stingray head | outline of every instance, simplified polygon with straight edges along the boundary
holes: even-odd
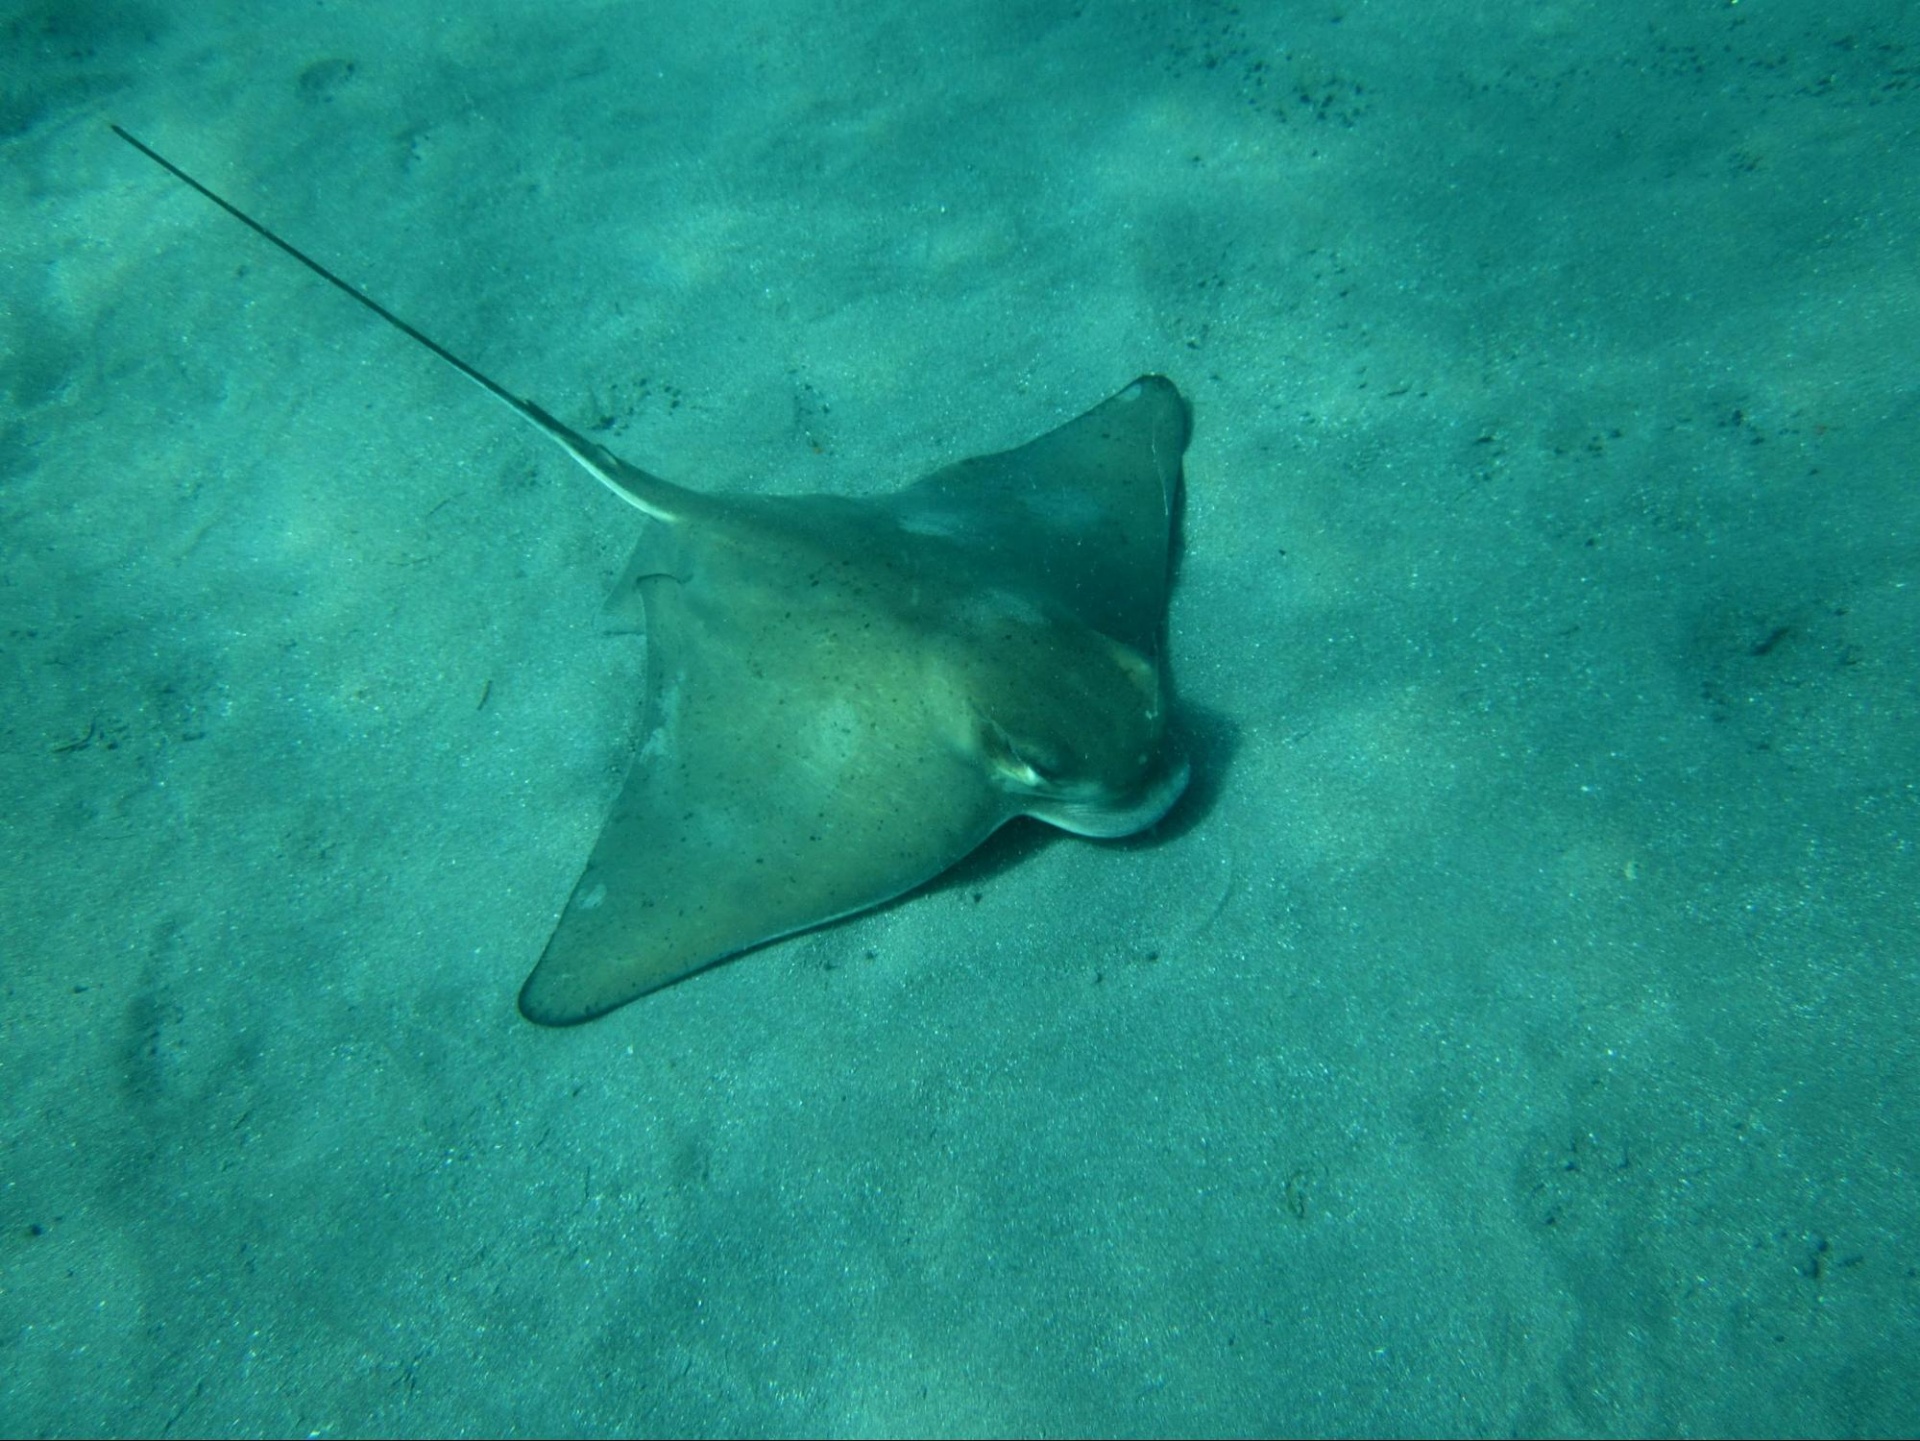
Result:
[[[1106,838],[1131,834],[1157,822],[1183,793],[1189,765],[1169,736],[1166,680],[1158,663],[1128,645],[1056,614],[1037,619],[1046,644],[1021,645],[1018,625],[1003,626],[997,664],[968,676],[969,699],[976,726],[974,741],[995,787],[1010,797],[1014,809],[1077,834]],[[1009,662],[1009,651],[1026,653],[1026,664]]]

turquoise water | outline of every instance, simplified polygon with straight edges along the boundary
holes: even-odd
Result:
[[[1920,491],[1920,16],[1893,4],[1160,5],[1074,4],[342,7],[12,5],[0,45],[0,999],[0,1431],[11,1433],[1909,1433],[1920,1426]],[[1149,370],[1177,379],[1196,411],[1170,644],[1200,770],[1194,796],[1143,842],[1098,843],[1021,828],[929,892],[742,958],[575,1031],[528,1026],[513,1001],[572,886],[635,744],[645,647],[601,610],[641,522],[532,431],[113,138],[120,122],[477,364],[638,463],[694,486],[866,495],[1046,431]]]

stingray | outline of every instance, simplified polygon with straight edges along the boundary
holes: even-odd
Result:
[[[630,464],[470,366],[116,126],[120,138],[504,402],[647,520],[609,605],[644,626],[648,644],[640,745],[622,789],[518,1003],[528,1020],[555,1026],[585,1022],[744,950],[884,903],[940,875],[1013,817],[1027,815],[1082,836],[1123,837],[1156,823],[1184,790],[1189,768],[1172,732],[1165,640],[1173,529],[1191,412],[1172,381],[1144,375],[1083,415],[1018,448],[959,461],[878,499],[737,494],[691,490]]]

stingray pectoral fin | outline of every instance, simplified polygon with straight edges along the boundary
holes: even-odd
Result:
[[[742,754],[740,764],[716,774],[660,753],[638,759],[543,954],[519,995],[522,1014],[541,1025],[570,1025],[591,1019],[745,949],[884,902],[935,876],[974,848],[1004,818],[1003,809],[975,774],[933,775],[913,757],[844,791],[811,783],[815,779],[770,757]]]
[[[1102,404],[1024,446],[956,462],[877,502],[911,532],[948,537],[986,560],[1000,578],[1041,596],[1103,633],[1152,654],[1165,624],[1171,532],[1191,425],[1190,407],[1170,380],[1144,375]]]
[[[790,583],[776,575],[764,588],[735,573],[717,585],[660,578],[644,582],[650,653],[649,733],[583,873],[519,1001],[524,1016],[548,1026],[584,1022],[747,948],[881,903],[931,878],[977,845],[1014,810],[972,757],[950,741],[951,717],[919,681],[911,655],[864,631],[857,651],[836,640],[837,626],[791,627]]]

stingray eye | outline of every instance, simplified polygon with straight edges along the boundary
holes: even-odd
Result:
[[[990,718],[982,717],[981,746],[994,772],[1004,783],[1023,790],[1044,790],[1055,784],[1057,768],[1044,747],[1018,743],[1006,729]]]

